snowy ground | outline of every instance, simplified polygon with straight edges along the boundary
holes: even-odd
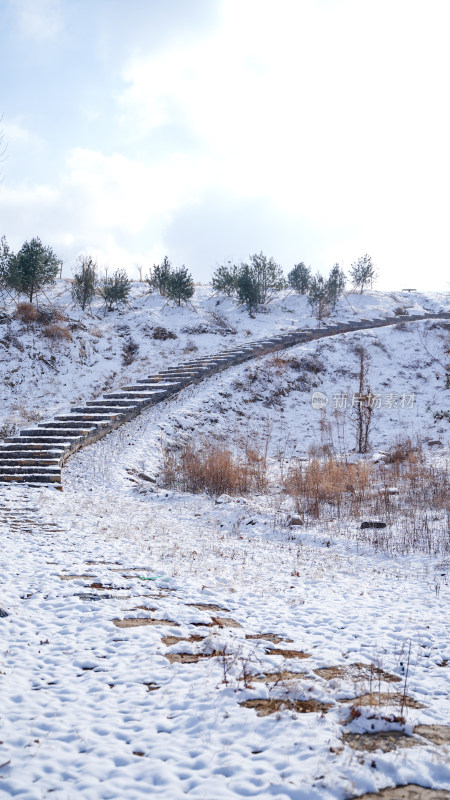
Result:
[[[71,457],[63,471],[63,491],[4,486],[0,495],[2,574],[0,605],[9,615],[0,619],[0,798],[79,800],[192,797],[205,800],[252,797],[274,800],[345,800],[388,786],[411,783],[450,791],[450,636],[448,621],[450,555],[447,545],[436,556],[415,551],[390,557],[361,537],[358,520],[288,527],[289,500],[275,490],[280,460],[307,457],[312,448],[328,443],[350,452],[355,445],[350,411],[335,421],[333,397],[354,391],[357,368],[355,346],[364,344],[369,354],[372,392],[399,395],[396,407],[382,402],[373,432],[373,451],[384,450],[396,435],[421,436],[428,459],[445,468],[449,458],[449,422],[432,415],[449,407],[441,369],[436,360],[448,331],[429,322],[409,327],[343,335],[302,346],[229,370],[153,408],[103,440]],[[264,496],[214,498],[184,494],[135,478],[140,471],[160,480],[161,445],[200,435],[234,443],[244,436],[266,440],[275,484]],[[255,339],[289,324],[279,307],[252,321],[229,305],[224,313],[238,331],[234,336],[196,334],[195,344],[211,352],[246,336],[245,325]],[[74,387],[88,387],[89,367],[79,363],[59,398],[60,380],[41,389],[49,405],[65,403]],[[153,309],[153,322],[178,331],[180,338],[161,343],[176,349],[166,357],[184,359],[179,311]],[[379,731],[395,731],[381,749],[367,749],[350,735]],[[349,299],[365,305],[361,317],[393,310],[375,296]],[[331,397],[324,417],[310,405],[314,389]],[[39,380],[29,364],[27,403],[38,399]],[[268,716],[241,704],[253,700],[267,701]],[[161,345],[149,339],[146,373],[153,371],[151,349]],[[415,395],[412,407],[399,406],[401,394]],[[442,296],[425,300],[429,308],[442,307]],[[135,376],[141,368],[140,357],[126,369]],[[370,706],[357,699],[372,691]],[[56,356],[68,368],[69,354]],[[123,375],[118,353],[113,366]],[[304,302],[291,296],[284,304]],[[442,443],[428,447],[426,439]]]

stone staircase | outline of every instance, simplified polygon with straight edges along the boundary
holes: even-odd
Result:
[[[19,482],[31,485],[54,484],[61,486],[61,468],[68,457],[79,449],[99,440],[108,433],[137,416],[143,410],[175,394],[189,384],[194,384],[222,370],[260,356],[312,340],[345,332],[385,326],[405,321],[410,322],[416,320],[450,318],[450,313],[442,312],[437,314],[398,316],[373,320],[365,320],[279,334],[264,340],[249,342],[213,355],[200,357],[169,368],[116,391],[107,394],[82,406],[72,408],[69,413],[58,415],[54,419],[20,431],[20,435],[7,438],[0,446],[0,483]]]

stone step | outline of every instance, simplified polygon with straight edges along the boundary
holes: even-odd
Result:
[[[27,475],[17,473],[9,475],[0,475],[0,483],[21,483],[44,484],[52,483],[61,484],[61,475],[37,473],[33,474],[25,474]]]
[[[68,420],[62,421],[58,421],[56,420],[49,422],[38,423],[38,428],[41,430],[53,429],[57,431],[62,430],[81,431],[79,432],[85,434],[97,426],[93,425],[87,426],[85,422],[76,419],[76,417],[71,416]],[[108,419],[105,423],[109,423]],[[28,431],[25,428],[25,433]],[[70,422],[70,425],[67,423]]]
[[[61,471],[60,467],[58,465],[54,466],[45,466],[41,464],[33,466],[20,465],[16,464],[12,466],[2,466],[0,470],[0,475],[23,474],[25,475],[30,474],[35,474],[38,472],[47,475],[51,475],[55,474],[60,475]]]
[[[83,437],[77,436],[70,437],[56,436],[21,436],[19,437],[11,437],[5,440],[7,443],[25,443],[31,446],[36,445],[48,444],[49,445],[64,445],[64,449],[67,449],[74,440]]]
[[[123,387],[123,391],[132,392],[137,392],[146,390],[151,391],[154,387],[158,387],[158,391],[161,386],[161,384],[147,382],[143,383],[134,385],[128,385]],[[167,388],[160,388],[161,395],[169,393],[170,390]],[[174,384],[171,386],[176,388],[180,384]]]
[[[166,388],[170,388],[179,385],[179,381],[164,381],[158,377],[149,376],[147,379],[140,379],[136,380],[136,384],[141,385],[149,385],[157,387]]]
[[[139,403],[133,403],[129,400],[118,400],[116,401],[103,399],[100,401],[87,401],[87,405],[89,408],[94,407],[109,408],[120,409],[120,413],[126,413],[128,409],[130,411],[134,410]],[[101,407],[97,404],[101,402]]]
[[[10,454],[6,454],[0,451],[0,465],[9,466],[12,464],[19,464],[23,466],[41,464],[44,466],[58,466],[60,462],[60,458],[53,458],[49,459],[44,456],[39,456],[29,455],[25,456],[22,454],[14,451]]]
[[[165,394],[165,392],[151,391],[146,391],[142,390],[144,391],[128,392],[124,391],[105,395],[105,399],[118,400],[125,399],[129,400],[131,399],[135,399],[138,401],[146,401],[156,400],[160,397]]]
[[[109,424],[116,419],[117,416],[121,416],[121,413],[116,414],[106,411],[102,414],[77,412],[75,412],[69,416],[59,416],[54,419],[68,421],[75,420],[86,423],[100,423]]]
[[[2,452],[7,451],[29,451],[35,453],[42,452],[46,454],[46,455],[51,453],[57,455],[63,453],[65,449],[64,446],[41,443],[28,442],[24,442],[23,438],[19,437],[14,437],[11,439],[5,440],[5,442],[2,446]]]

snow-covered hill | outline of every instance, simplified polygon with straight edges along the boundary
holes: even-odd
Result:
[[[63,470],[62,491],[14,486],[0,487],[0,540],[3,548],[0,606],[9,615],[0,618],[0,798],[75,800],[162,798],[166,800],[256,797],[262,800],[349,800],[389,786],[419,786],[392,798],[450,798],[450,638],[448,624],[450,541],[448,490],[450,409],[444,381],[449,322],[430,321],[337,335],[233,367],[148,410],[102,440],[73,455]],[[7,375],[2,412],[5,425],[34,413],[48,415],[168,364],[293,327],[316,326],[303,297],[281,297],[253,319],[227,299],[218,302],[207,287],[199,287],[192,308],[174,309],[136,284],[131,308],[119,313],[77,316],[67,308],[72,339],[48,340],[37,323],[2,322],[1,369]],[[164,460],[191,442],[206,448],[211,444],[264,461],[264,481],[245,494],[188,493],[164,480]],[[343,300],[334,319],[378,318],[410,303],[411,312],[450,310],[449,297],[372,293]],[[289,469],[300,475],[313,464],[344,465],[355,485],[333,485],[317,511],[303,506],[289,487]],[[366,350],[370,391],[382,400],[374,412],[368,454],[355,453],[353,394],[358,391],[359,348]],[[319,391],[329,398],[323,412],[312,406],[312,393]],[[361,529],[362,520],[385,521],[385,529]],[[157,327],[172,331],[178,338],[153,339]],[[362,498],[355,493],[360,475],[366,476]],[[420,786],[441,790],[439,795],[421,793]],[[395,454],[399,440],[406,452]]]

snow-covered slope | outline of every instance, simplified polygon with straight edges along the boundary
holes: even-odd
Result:
[[[421,439],[425,466],[435,469],[436,482],[449,463],[448,393],[441,364],[449,323],[423,322],[334,336],[227,370],[151,409],[101,441],[72,456],[63,472],[63,490],[0,488],[2,567],[0,635],[0,798],[75,800],[162,798],[169,800],[256,797],[265,800],[348,800],[387,786],[416,784],[450,794],[450,638],[448,624],[450,553],[447,502],[427,517],[428,551],[422,538],[411,535],[405,545],[401,520],[410,496],[403,498],[400,473],[386,534],[360,530],[360,518],[330,509],[326,516],[291,527],[292,498],[282,490],[282,473],[292,464],[333,451],[357,462],[351,407],[333,412],[334,399],[357,392],[358,349],[363,345],[368,355],[370,387],[383,400],[374,415],[368,464],[382,456],[397,436]],[[41,335],[17,322],[3,325],[27,345],[23,352],[11,343],[5,348],[3,369],[17,349],[17,384],[5,391],[5,415],[19,396],[26,409],[45,406],[45,415],[72,404],[76,390],[86,398],[94,393],[89,379],[125,381],[170,360],[183,360],[188,339],[203,352],[293,326],[313,325],[303,298],[283,298],[253,320],[227,300],[216,306],[203,288],[195,300],[199,311],[171,309],[154,296],[134,300],[137,309],[82,322],[103,332],[73,331],[73,341],[45,351],[46,361],[54,355],[59,374],[43,363],[48,382],[44,387],[27,349],[44,347]],[[209,496],[165,488],[162,479],[162,451],[189,439],[213,441],[238,449],[245,441],[267,449],[269,479],[265,489],[242,496]],[[375,294],[348,297],[361,317],[383,316],[410,298]],[[206,323],[217,308],[237,333],[192,333],[192,326]],[[141,349],[132,364],[122,367],[123,322]],[[445,306],[444,297],[412,297],[418,311]],[[71,367],[71,352],[79,353],[82,335],[92,346],[88,361]],[[159,342],[144,333],[157,325],[176,331],[178,338]],[[314,390],[329,396],[324,413],[311,406]],[[402,394],[415,399],[402,407]]]

